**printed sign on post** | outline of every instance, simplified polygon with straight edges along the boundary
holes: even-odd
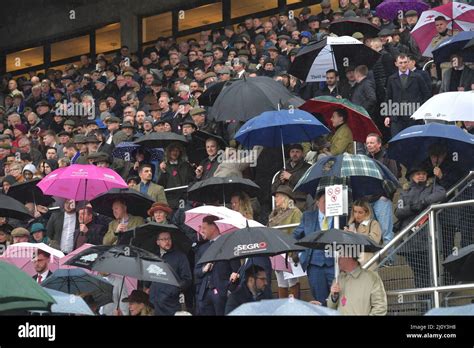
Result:
[[[344,193],[347,193],[343,189],[343,185],[334,185],[332,186],[327,186],[325,189],[325,200],[326,216],[339,216],[344,214],[346,210],[344,204]]]

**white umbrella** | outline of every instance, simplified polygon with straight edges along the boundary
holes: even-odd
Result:
[[[80,296],[70,294],[47,288],[43,289],[50,294],[56,302],[56,304],[52,304],[51,311],[53,313],[84,315],[95,315],[87,304]]]
[[[466,92],[446,92],[435,95],[418,108],[416,112],[410,117],[416,120],[425,120],[423,119],[446,121],[452,122],[457,121],[474,121],[474,91],[470,91]]]

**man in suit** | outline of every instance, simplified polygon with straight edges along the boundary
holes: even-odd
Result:
[[[160,257],[168,263],[176,273],[180,280],[181,280],[180,287],[178,287],[162,283],[153,282],[150,288],[150,302],[154,304],[155,315],[159,316],[164,315],[171,316],[180,310],[181,306],[179,301],[180,293],[184,292],[192,283],[192,276],[190,266],[186,255],[182,252],[174,248],[171,233],[164,231],[158,233],[156,242],[160,250]]]
[[[267,275],[264,268],[257,265],[251,265],[245,272],[245,281],[236,291],[229,295],[225,309],[225,314],[228,314],[241,305],[245,303],[259,301],[263,299],[270,299],[273,297],[264,294],[270,280]]]
[[[411,120],[410,117],[416,110],[420,106],[429,98],[430,94],[426,83],[419,74],[410,72],[408,68],[408,58],[406,54],[398,54],[396,61],[396,65],[398,68],[398,72],[390,76],[387,82],[386,105],[383,107],[381,112],[385,117],[384,123],[386,127],[390,127],[392,138],[401,131],[410,126],[414,125],[415,121]]]
[[[194,270],[194,274],[199,284],[196,289],[197,293],[197,314],[202,315],[216,315],[223,316],[225,313],[225,309],[227,298],[227,293],[231,276],[239,271],[240,263],[237,259],[232,261],[220,261],[212,263],[202,264],[196,264]],[[220,233],[215,222],[219,218],[209,215],[202,220],[201,232],[207,241],[199,246],[196,252],[195,260],[199,260],[212,243],[220,237]],[[235,281],[237,277],[231,278]]]
[[[36,249],[38,250],[35,252],[35,256],[33,259],[33,263],[36,273],[32,278],[39,284],[40,284],[46,280],[46,279],[52,275],[52,272],[49,270],[50,254],[40,249]]]
[[[302,267],[307,273],[309,283],[312,295],[315,300],[319,301],[322,305],[326,305],[326,300],[330,292],[331,286],[334,279],[334,259],[331,257],[326,257],[324,250],[308,249],[300,254],[300,260]],[[321,190],[316,193],[315,210],[304,212],[299,226],[292,232],[295,239],[299,240],[312,233],[323,231],[333,228],[333,217],[326,217],[325,212],[325,191]]]
[[[410,71],[418,74],[422,77],[426,84],[428,88],[429,93],[430,97],[432,93],[432,86],[431,88],[432,82],[432,80],[430,75],[427,71],[419,69],[416,66],[417,61],[414,55],[410,54],[408,56],[408,67]]]
[[[79,224],[76,213],[75,200],[66,200],[63,205],[64,210],[58,211],[53,213],[47,223],[47,234],[51,241],[51,246],[62,251],[63,253],[67,254],[74,250],[74,232],[77,227],[78,229]]]
[[[133,189],[142,193],[149,195],[156,202],[164,203],[168,204],[166,196],[163,187],[152,182],[153,172],[152,166],[149,164],[142,164],[139,168],[139,176],[141,180],[139,184],[133,186]]]
[[[377,100],[375,86],[375,82],[367,77],[368,73],[368,68],[364,65],[359,65],[354,70],[354,75],[357,82],[354,86],[353,92],[351,97],[351,101],[356,104],[361,106],[368,111],[369,115],[374,116],[376,109],[376,104]]]

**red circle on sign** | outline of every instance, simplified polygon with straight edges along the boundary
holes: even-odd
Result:
[[[336,188],[335,190],[335,194],[337,194],[337,195],[341,193],[341,192],[340,188]]]
[[[337,201],[337,197],[335,196],[331,196],[331,200],[332,202],[336,202]]]
[[[332,189],[328,189],[327,192],[329,195],[332,195],[333,193]]]

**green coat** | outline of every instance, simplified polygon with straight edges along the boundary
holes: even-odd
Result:
[[[115,245],[117,242],[118,238],[115,232],[117,228],[120,223],[120,221],[116,219],[109,223],[107,232],[106,233],[103,239],[103,244],[106,245]],[[128,229],[139,226],[145,223],[144,219],[142,217],[130,215],[129,214]]]
[[[352,132],[348,125],[344,123],[337,128],[335,133],[331,136],[330,136],[329,140],[331,144],[330,151],[332,155],[337,155],[341,154],[345,152],[352,154],[354,153],[353,148],[353,139]]]
[[[283,210],[277,208],[273,210],[269,217],[268,227],[275,227],[284,225],[295,224],[299,224],[301,220],[302,213],[299,209],[295,207],[296,208],[289,208],[283,211]],[[281,230],[292,236],[293,231],[296,227],[289,228]]]
[[[156,202],[166,203],[167,205],[167,200],[165,192],[163,187],[152,182],[151,182],[148,188],[147,194]],[[132,190],[133,189],[140,192],[140,184],[139,184],[132,186]]]
[[[164,173],[159,170],[159,176],[157,181],[159,185],[162,185],[165,189],[183,186],[185,186],[192,182],[195,174],[193,169],[189,163],[181,160],[176,164],[171,164],[168,162],[166,162],[166,172]],[[187,189],[173,191],[167,192],[167,196],[169,203],[170,207],[174,209],[179,207],[179,201],[181,198],[185,199],[186,197]]]

